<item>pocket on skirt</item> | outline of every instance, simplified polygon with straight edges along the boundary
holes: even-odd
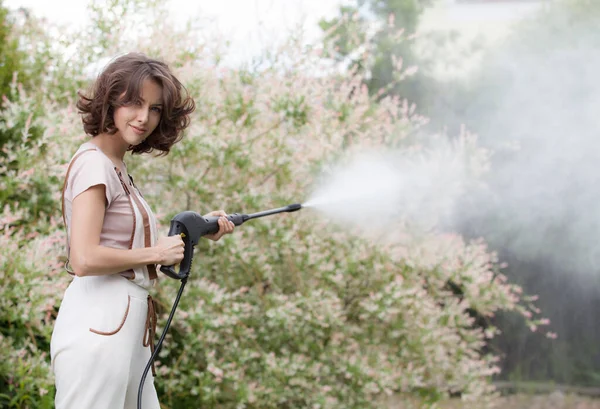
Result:
[[[96,306],[93,310],[92,318],[93,324],[89,329],[90,332],[100,335],[107,336],[111,336],[117,334],[122,329],[125,324],[130,311],[131,297],[127,295],[127,303],[120,302],[110,305]]]

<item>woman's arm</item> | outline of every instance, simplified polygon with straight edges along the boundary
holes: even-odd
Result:
[[[173,265],[179,263],[183,258],[184,244],[182,238],[178,235],[160,238],[155,247],[134,249],[115,249],[100,245],[100,236],[104,220],[106,198],[104,185],[95,185],[80,194],[73,200],[72,207],[70,242],[70,263],[77,276],[108,275],[151,264]]]

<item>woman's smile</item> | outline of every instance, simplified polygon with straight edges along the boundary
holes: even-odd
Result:
[[[141,135],[145,134],[146,133],[146,129],[144,128],[137,127],[133,125],[130,124],[130,126],[136,134]]]

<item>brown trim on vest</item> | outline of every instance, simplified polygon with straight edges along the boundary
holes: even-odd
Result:
[[[118,177],[123,189],[127,196],[133,220],[132,227],[132,232],[129,243],[128,248],[131,249],[133,248],[133,245],[136,228],[136,214],[133,205],[131,197],[131,193],[129,189],[123,179],[121,171],[115,166],[114,169]],[[135,272],[131,269],[124,272],[118,273],[129,280],[135,280]]]
[[[66,222],[65,209],[65,200],[64,196],[68,183],[68,179],[72,166],[76,160],[78,158],[84,153],[90,151],[96,151],[95,147],[90,149],[87,149],[80,152],[73,157],[70,162],[66,172],[61,195],[61,208],[64,226],[65,226],[66,236],[67,258],[65,265],[65,270],[71,275],[76,275],[70,268],[69,263],[70,253],[69,234],[68,227]]]
[[[131,297],[128,294],[128,302],[126,310],[123,318],[119,326],[114,330],[109,332],[101,331],[90,328],[89,329],[90,332],[95,333],[100,335],[109,336],[114,335],[119,332],[125,323],[126,320],[129,312],[130,306]]]
[[[132,196],[136,203],[136,204],[140,211],[142,216],[144,228],[144,240],[146,248],[151,247],[151,235],[150,220],[149,215],[145,207],[137,196],[135,192],[136,191],[141,194],[135,185],[133,185],[134,189]],[[153,264],[148,264],[147,267],[149,274],[149,278],[152,280],[157,278],[156,266]]]
[[[132,249],[136,227],[136,216],[131,197],[131,193],[129,189],[123,180],[122,176],[121,171],[116,168],[118,167],[114,167],[114,169],[128,198],[130,207],[132,212],[133,222],[133,227],[132,232],[129,243],[129,249]]]

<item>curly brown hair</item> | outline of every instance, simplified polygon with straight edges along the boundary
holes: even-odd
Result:
[[[130,148],[133,154],[140,154],[157,150],[162,152],[158,155],[167,155],[172,146],[182,138],[182,131],[189,126],[191,113],[195,110],[195,103],[185,88],[173,74],[165,63],[148,57],[140,53],[128,53],[113,60],[103,71],[92,86],[88,96],[78,93],[79,99],[76,105],[81,116],[85,133],[93,137],[103,133],[115,134],[117,130],[114,121],[114,112],[118,107],[130,105],[139,101],[144,80],[149,79],[154,81],[162,87],[163,97],[163,107],[159,123],[155,130],[139,145]]]

